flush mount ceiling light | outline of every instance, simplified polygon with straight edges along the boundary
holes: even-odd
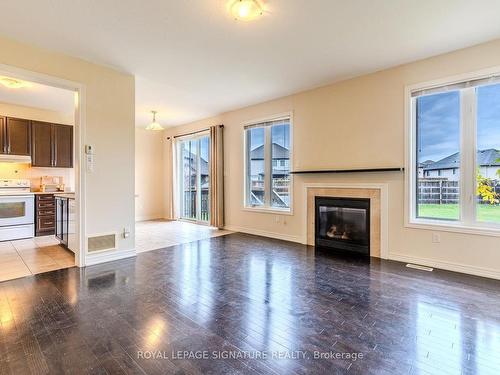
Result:
[[[0,78],[0,84],[8,88],[13,88],[11,89],[30,87],[32,83],[25,81],[16,79],[8,77],[3,76],[1,77]]]
[[[151,111],[151,112],[153,115],[153,120],[146,128],[146,130],[152,130],[156,131],[165,129],[156,121],[156,115],[157,111]]]
[[[249,21],[253,20],[257,18],[263,14],[263,7],[261,1],[257,0],[232,0],[228,2],[228,10],[235,20],[245,21]]]

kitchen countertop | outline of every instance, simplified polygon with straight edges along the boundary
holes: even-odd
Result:
[[[48,195],[65,194],[74,194],[74,192],[64,191],[44,191],[46,192],[40,191],[33,191],[30,193],[37,195]]]
[[[58,193],[54,193],[54,197],[58,197],[71,199],[75,199],[75,193],[73,192],[56,192]]]

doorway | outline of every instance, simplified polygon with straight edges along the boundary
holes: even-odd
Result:
[[[82,245],[84,226],[84,209],[81,205],[84,196],[83,181],[85,176],[82,172],[80,155],[81,133],[84,126],[84,112],[81,107],[84,100],[84,87],[77,83],[5,65],[0,64],[0,75],[19,85],[15,90],[2,90],[0,97],[0,114],[5,123],[10,120],[12,128],[27,127],[27,143],[29,151],[20,158],[21,151],[12,149],[11,154],[3,157],[0,173],[6,181],[5,190],[15,181],[17,189],[26,185],[23,191],[18,192],[30,197],[30,202],[34,205],[32,214],[30,210],[30,233],[6,238],[0,243],[0,255],[3,262],[10,260],[13,265],[9,274],[0,275],[0,279],[10,279],[75,266],[85,266],[85,252]],[[57,235],[55,223],[60,223],[55,211],[57,195],[62,195],[69,203],[64,222],[66,230],[63,242]],[[11,138],[15,136],[22,138],[23,132],[10,132]]]
[[[210,138],[208,133],[203,133],[193,137],[179,139],[177,147],[178,163],[178,195],[179,219],[186,220],[201,224],[208,224],[210,220],[210,177],[209,173],[210,157]]]

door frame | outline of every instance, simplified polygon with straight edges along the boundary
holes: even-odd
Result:
[[[176,174],[177,186],[175,187],[179,194],[177,194],[178,200],[175,204],[177,204],[179,208],[178,213],[178,220],[203,225],[209,225],[210,221],[210,204],[208,204],[209,216],[207,220],[200,220],[201,212],[201,189],[197,189],[196,200],[200,202],[196,206],[196,218],[194,219],[186,218],[182,216],[183,204],[181,203],[184,199],[183,194],[180,188],[181,174],[181,163],[183,166],[182,153],[180,152],[181,144],[183,141],[198,140],[207,137],[209,141],[209,147],[208,152],[209,158],[208,163],[210,166],[210,159],[212,156],[210,150],[210,131],[208,130],[192,135],[183,136],[176,139],[175,152],[177,153]],[[200,157],[198,157],[197,160],[197,178],[196,176],[197,185],[201,186],[200,161],[199,163]],[[208,198],[210,198],[210,193],[211,187],[209,182]],[[198,141],[198,152],[201,148],[200,144]],[[200,156],[199,153],[196,155]]]
[[[86,192],[85,185],[86,175],[82,155],[82,150],[84,149],[86,124],[86,86],[82,83],[68,80],[50,75],[39,73],[8,65],[0,64],[0,74],[20,79],[75,92],[75,119],[73,136],[74,156],[74,161],[73,165],[75,180],[76,220],[77,249],[73,249],[75,253],[75,265],[83,268],[86,264],[86,260],[85,256],[86,252],[85,240],[86,236]]]

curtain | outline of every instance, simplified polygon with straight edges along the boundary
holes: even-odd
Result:
[[[169,193],[167,196],[168,205],[167,216],[168,219],[175,220],[178,218],[177,211],[178,213],[177,204],[177,168],[176,147],[176,143],[174,137],[168,137],[167,140],[167,151],[170,161],[169,167],[171,171],[167,171],[167,176],[170,176],[170,181],[167,181],[167,184]]]
[[[223,125],[210,126],[210,171],[210,225],[214,227],[221,228],[224,226],[224,160],[223,137]]]

